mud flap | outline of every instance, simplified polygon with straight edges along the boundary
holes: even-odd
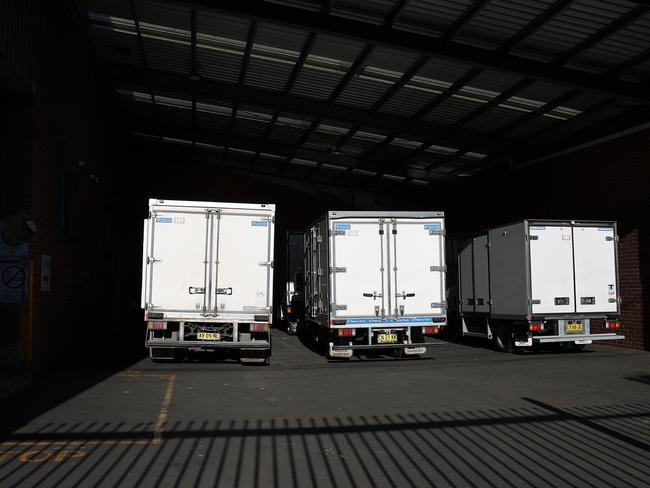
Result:
[[[353,356],[353,350],[351,349],[334,349],[332,343],[329,344],[328,353],[328,357],[335,358],[349,358]]]

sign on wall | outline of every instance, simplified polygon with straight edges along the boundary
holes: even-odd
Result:
[[[0,262],[0,303],[21,303],[25,301],[27,296],[27,281],[28,267],[25,263],[17,262]]]

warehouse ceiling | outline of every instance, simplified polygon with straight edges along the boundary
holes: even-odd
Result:
[[[461,181],[497,168],[516,165],[560,149],[650,122],[650,1],[546,0],[368,0],[209,1],[77,0],[76,8],[102,72],[110,79],[122,129],[137,142],[187,151],[191,157],[259,173],[346,186],[364,186],[370,181],[383,180],[423,187],[434,181]]]

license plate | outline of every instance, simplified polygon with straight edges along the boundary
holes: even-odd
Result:
[[[377,339],[378,343],[396,343],[398,339],[398,338],[397,334],[391,333],[387,333],[389,334],[378,334]]]
[[[583,333],[584,329],[583,323],[579,322],[568,322],[565,327],[565,330],[567,334],[578,334]]]
[[[198,340],[204,340],[219,341],[220,339],[220,333],[208,332],[198,332],[197,335]]]

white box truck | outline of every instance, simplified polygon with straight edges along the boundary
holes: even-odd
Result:
[[[242,361],[268,362],[271,348],[269,327],[272,320],[274,217],[275,205],[269,204],[198,202],[151,199],[149,203],[149,216],[144,222],[141,305],[144,310],[147,327],[145,347],[149,348],[151,359],[175,359],[180,353],[190,350],[235,350]]]
[[[595,340],[619,340],[625,337],[620,333],[618,284],[617,231],[615,222],[540,220],[526,220],[500,226],[461,241],[458,256],[460,309],[464,336],[480,337],[493,340],[499,350],[509,351],[516,347],[531,347],[536,343],[556,343],[568,349],[578,350]],[[591,333],[591,321],[595,319],[602,320],[608,331],[599,333]]]
[[[330,211],[305,232],[305,294],[307,327],[322,345],[329,358],[349,358],[357,349],[367,351],[389,349],[398,354],[417,355],[424,353],[427,347],[437,343],[425,342],[425,336],[439,333],[446,324],[445,275],[445,224],[443,212],[397,211]]]

